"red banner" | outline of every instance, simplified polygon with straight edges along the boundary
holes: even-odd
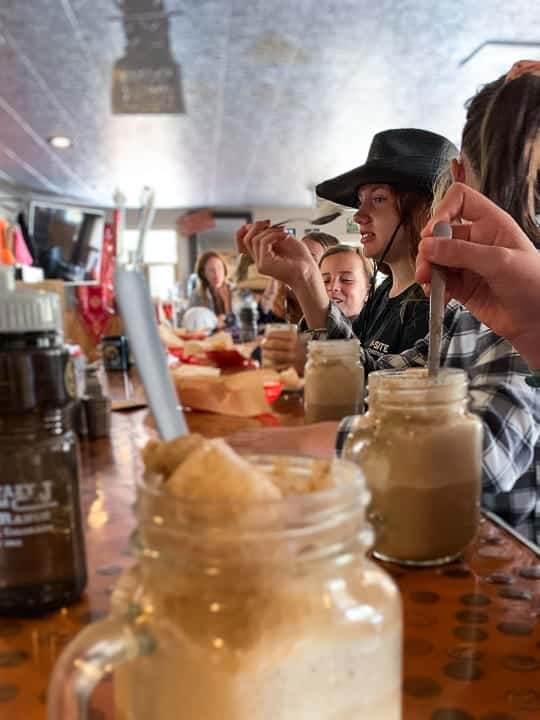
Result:
[[[101,285],[82,285],[77,287],[78,310],[87,330],[96,345],[100,340],[105,333],[112,315],[115,311],[114,304],[114,288],[113,283],[116,246],[116,238],[113,226],[107,223],[105,226],[100,269]]]
[[[100,280],[104,298],[104,304],[107,310],[112,314],[115,312],[114,303],[114,275],[116,252],[116,234],[115,227],[107,222],[104,229],[104,237],[101,260],[101,265]]]

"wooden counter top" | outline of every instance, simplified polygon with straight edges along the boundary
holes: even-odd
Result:
[[[404,720],[539,720],[540,711],[540,561],[535,552],[489,519],[485,519],[464,561],[436,569],[411,570],[385,565],[401,588],[405,613],[404,682]],[[134,481],[142,469],[139,451],[148,436],[144,409],[127,413],[114,413],[111,437],[81,443],[83,512],[86,522],[89,580],[86,595],[80,603],[40,619],[22,620],[0,619],[0,719],[5,720],[45,720],[45,689],[51,668],[63,646],[86,624],[107,614],[110,592],[118,576],[132,561],[128,540],[134,525],[131,507],[134,496]],[[234,428],[234,420],[200,413],[187,415],[192,428],[211,436]],[[113,714],[109,707],[110,683],[105,683],[95,700],[91,720],[112,720]]]

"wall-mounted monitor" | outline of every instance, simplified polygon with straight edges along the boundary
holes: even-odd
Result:
[[[43,268],[46,279],[59,279],[76,284],[94,284],[100,281],[100,269],[104,230],[104,212],[94,209],[37,201],[31,201],[29,211],[29,230],[38,255],[34,262]]]

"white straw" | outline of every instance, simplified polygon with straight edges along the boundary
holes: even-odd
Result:
[[[160,340],[149,290],[141,270],[117,268],[115,272],[115,284],[116,296],[132,352],[145,389],[146,396],[155,419],[162,440],[170,440],[180,435],[187,434],[188,430],[167,365],[164,349]]]

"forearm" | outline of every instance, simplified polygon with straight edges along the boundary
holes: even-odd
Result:
[[[315,265],[315,271],[311,270],[305,274],[299,275],[294,284],[293,291],[300,305],[309,329],[326,327],[329,303],[328,296],[318,268]]]

